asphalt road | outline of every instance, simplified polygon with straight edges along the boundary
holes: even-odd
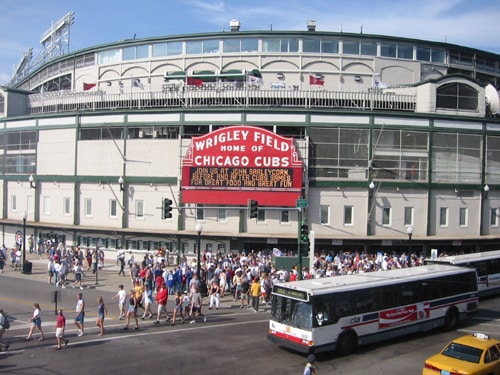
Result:
[[[9,269],[0,277],[0,305],[15,321],[3,338],[11,344],[9,351],[0,353],[0,373],[17,374],[99,374],[103,373],[134,374],[147,372],[177,374],[302,374],[305,356],[277,347],[266,339],[269,315],[267,311],[255,313],[250,310],[242,310],[230,297],[225,297],[220,310],[203,309],[208,318],[206,323],[178,325],[172,327],[164,322],[159,326],[153,325],[153,320],[140,321],[140,330],[123,331],[124,322],[117,319],[117,302],[111,300],[120,282],[130,286],[129,278],[119,277],[113,265],[109,264],[98,275],[98,285],[95,285],[95,276],[90,273],[86,275],[83,292],[87,307],[85,336],[78,337],[73,321],[77,289],[61,289],[47,284],[45,261],[34,262],[33,275],[23,275]],[[334,353],[319,356],[316,364],[317,374],[366,374],[381,375],[420,374],[424,359],[443,348],[447,341],[468,332],[484,332],[500,338],[500,299],[489,299],[481,303],[480,313],[466,325],[454,332],[437,331],[389,341],[358,349],[356,353],[346,356],[338,356]],[[55,290],[60,291],[61,299],[57,305],[65,310],[67,321],[66,337],[70,340],[68,347],[56,351],[53,327],[55,319],[55,306],[51,301]],[[29,329],[28,320],[32,313],[32,302],[40,302],[43,312],[43,324],[46,340],[42,342],[34,340],[27,342],[23,341]],[[97,337],[98,331],[94,324],[97,313],[97,298],[99,294],[103,296],[110,312],[105,322],[107,329],[105,336]],[[170,298],[167,306],[170,312],[173,304]]]

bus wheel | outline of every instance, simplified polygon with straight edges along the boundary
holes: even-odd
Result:
[[[458,312],[456,308],[452,306],[447,312],[445,318],[445,322],[444,326],[445,330],[453,330],[457,328],[459,320],[458,317]]]
[[[355,349],[357,345],[357,338],[355,333],[351,331],[348,331],[340,335],[339,339],[337,341],[337,352],[341,354],[342,355],[344,355],[352,353]]]

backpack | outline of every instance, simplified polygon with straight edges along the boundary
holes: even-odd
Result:
[[[0,321],[0,325],[1,325],[6,329],[10,329],[10,323],[8,319],[5,315],[2,314],[2,319]]]

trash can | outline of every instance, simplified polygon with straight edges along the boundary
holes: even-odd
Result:
[[[31,274],[32,272],[32,262],[25,260],[25,262],[23,264],[23,274]]]

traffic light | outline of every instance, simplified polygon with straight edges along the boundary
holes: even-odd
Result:
[[[300,244],[300,248],[301,256],[304,257],[308,257],[309,255],[310,246],[309,242],[304,242]]]
[[[162,220],[170,218],[172,218],[172,200],[168,199],[169,198],[164,198],[162,201]]]
[[[258,216],[258,202],[254,200],[249,200],[248,205],[248,217],[251,218],[257,218]]]
[[[301,243],[309,243],[309,229],[307,224],[303,224],[301,227],[301,231],[300,240]]]

